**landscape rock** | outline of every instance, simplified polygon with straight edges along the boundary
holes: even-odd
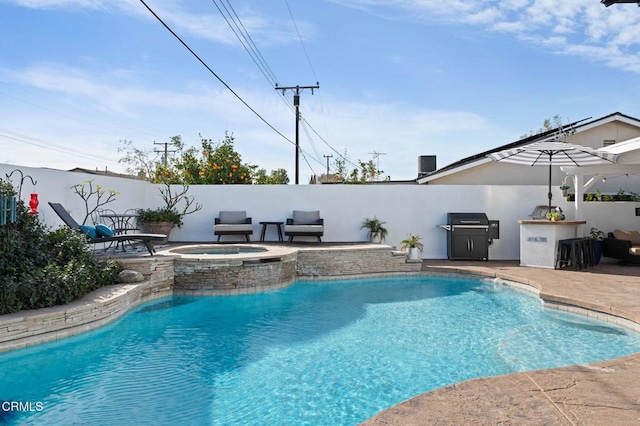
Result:
[[[118,283],[135,283],[144,281],[144,277],[143,274],[137,271],[129,270],[122,270],[117,276]]]

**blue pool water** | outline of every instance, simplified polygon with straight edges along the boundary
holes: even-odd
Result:
[[[0,355],[0,401],[31,403],[31,411],[0,411],[0,424],[183,425],[354,425],[403,400],[444,385],[476,377],[604,360],[640,351],[640,335],[627,330],[578,316],[544,309],[536,297],[496,285],[461,279],[425,277],[405,277],[387,279],[298,283],[278,291],[253,295],[202,298],[180,297],[159,300],[139,307],[108,327],[65,340]]]

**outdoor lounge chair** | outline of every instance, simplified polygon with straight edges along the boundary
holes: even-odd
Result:
[[[217,241],[220,241],[220,237],[223,235],[244,235],[247,242],[250,242],[250,236],[253,232],[252,218],[246,216],[246,211],[220,211],[219,216],[215,218],[214,225],[214,235],[218,236]]]
[[[128,233],[130,234],[124,234],[109,236],[88,236],[88,243],[93,244],[115,242],[142,242],[146,247],[150,254],[153,255],[156,251],[153,245],[153,241],[165,241],[168,235],[159,234]],[[49,202],[49,204],[57,215],[63,220],[68,227],[79,232],[83,232],[81,227],[65,209],[61,204]]]
[[[288,241],[292,242],[294,236],[316,236],[319,243],[324,232],[324,220],[320,216],[319,211],[301,211],[293,210],[293,218],[286,218],[285,235],[289,237]]]

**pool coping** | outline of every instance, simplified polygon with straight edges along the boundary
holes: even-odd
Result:
[[[393,425],[522,424],[532,425],[625,424],[640,424],[640,352],[623,357],[596,363],[478,378],[449,385],[416,396],[380,412],[361,424],[367,426]],[[425,260],[423,270],[453,274],[471,274],[498,280],[520,283],[537,291],[545,306],[591,316],[621,325],[626,324],[637,330],[640,315],[640,301],[639,269],[624,269],[616,264],[602,264],[584,271],[549,270],[521,267],[515,262],[453,262],[438,260]]]

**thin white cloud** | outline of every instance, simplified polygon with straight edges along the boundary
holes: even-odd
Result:
[[[131,2],[127,0],[111,0],[107,1],[103,0],[3,0],[2,3],[14,4],[15,5],[35,9],[88,9],[105,10],[115,8],[121,8],[128,5],[130,6]]]
[[[638,61],[640,41],[640,11],[632,5],[618,5],[606,8],[596,0],[591,1],[579,0],[453,0],[445,2],[434,0],[398,0],[391,2],[379,0],[326,0],[347,7],[354,8],[391,19],[420,20],[435,24],[442,23],[479,26],[489,30],[513,35],[523,42],[537,48],[551,49],[553,53],[578,56],[613,67],[639,73]]]
[[[105,140],[103,157],[118,139],[138,139],[142,133],[171,135],[182,134],[191,143],[197,140],[198,131],[215,140],[222,138],[224,129],[238,136],[238,149],[245,159],[268,169],[290,166],[289,155],[292,151],[291,144],[275,133],[250,112],[229,92],[205,83],[186,83],[183,87],[166,90],[147,88],[117,77],[120,73],[116,70],[105,70],[98,74],[54,64],[42,64],[19,69],[0,69],[0,82],[9,86],[41,89],[54,95],[59,103],[46,102],[44,98],[28,101],[45,107],[26,114],[15,111],[14,125],[17,131],[49,140],[48,134],[66,134],[65,141],[51,141],[82,150],[89,140]],[[380,167],[396,178],[411,178],[418,155],[448,152],[440,157],[441,162],[453,162],[459,153],[450,149],[454,137],[466,142],[464,134],[495,131],[482,116],[470,112],[427,110],[415,105],[360,101],[356,102],[334,99],[329,92],[325,97],[327,108],[321,108],[318,101],[305,103],[304,114],[311,123],[329,122],[332,128],[326,130],[334,139],[325,135],[325,129],[316,128],[340,154],[349,146],[349,160],[369,160],[372,150],[389,153]],[[275,91],[237,87],[241,96],[270,123],[290,137],[295,116]],[[317,164],[322,155],[333,153],[319,138],[315,139],[315,149],[304,135],[300,135],[303,150],[320,157],[310,161],[316,172],[324,169]],[[10,161],[14,158],[7,153],[5,160]],[[76,159],[70,156],[67,161],[72,164]],[[61,121],[59,112],[65,115]]]
[[[169,26],[178,34],[240,47],[240,43],[235,35],[230,31],[224,18],[218,13],[214,3],[210,4],[211,13],[199,14],[188,12],[189,0],[146,0],[145,3]],[[64,9],[73,10],[88,9],[113,13],[119,13],[147,20],[155,20],[155,18],[141,2],[129,0],[0,0],[0,3],[6,3],[34,9]],[[286,20],[271,20],[250,8],[236,9],[244,27],[254,40],[260,40],[261,46],[281,45],[299,42],[298,36],[290,22]],[[314,29],[310,23],[300,20],[297,25],[303,39],[314,37]]]

